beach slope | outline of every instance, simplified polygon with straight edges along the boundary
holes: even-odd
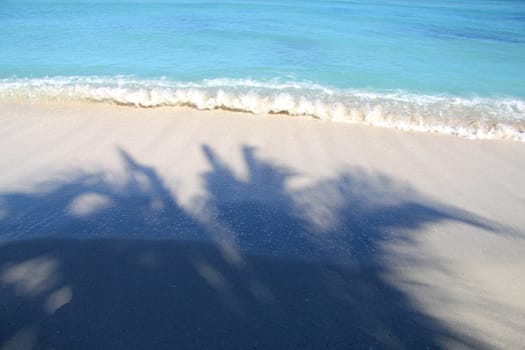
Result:
[[[525,145],[519,142],[468,140],[450,136],[408,132],[276,115],[259,116],[229,111],[199,111],[182,108],[136,108],[98,104],[2,104],[0,112],[0,349],[192,348],[351,348],[355,349],[388,348],[515,349],[525,347],[525,179]]]

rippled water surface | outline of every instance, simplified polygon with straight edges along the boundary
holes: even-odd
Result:
[[[86,101],[106,101],[145,106],[186,104],[199,108],[234,108],[256,113],[269,111],[413,129],[450,132],[468,135],[524,139],[525,102],[525,2],[508,0],[418,1],[385,0],[359,1],[232,0],[228,1],[137,0],[133,1],[73,0],[69,1],[5,0],[0,3],[0,48],[0,98],[21,98],[82,99]]]

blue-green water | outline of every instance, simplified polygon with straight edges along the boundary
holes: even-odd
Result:
[[[199,108],[230,108],[258,113],[275,112],[414,129],[451,132],[474,136],[491,136],[524,139],[525,101],[525,0],[502,0],[412,1],[390,0],[353,1],[241,0],[222,1],[142,0],[129,1],[118,0],[2,0],[0,4],[0,93],[3,98],[38,98],[95,100],[146,106],[169,105],[189,105]]]

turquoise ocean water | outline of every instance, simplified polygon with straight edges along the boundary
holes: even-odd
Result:
[[[0,8],[0,101],[37,100],[103,102],[149,107],[169,105],[187,105],[201,109],[225,108],[260,113],[280,113],[406,129],[457,134],[474,138],[505,138],[525,141],[525,0],[418,0],[352,0],[234,0],[226,1],[176,0],[1,0]]]

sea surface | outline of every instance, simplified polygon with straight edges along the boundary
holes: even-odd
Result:
[[[471,138],[493,138],[525,141],[525,1],[521,0],[336,0],[236,0],[224,1],[178,0],[0,0],[0,101],[50,100],[62,102],[111,103],[145,107],[183,105],[201,109],[220,108],[258,113],[273,113],[293,116],[304,115],[322,119],[422,131],[455,134]]]

